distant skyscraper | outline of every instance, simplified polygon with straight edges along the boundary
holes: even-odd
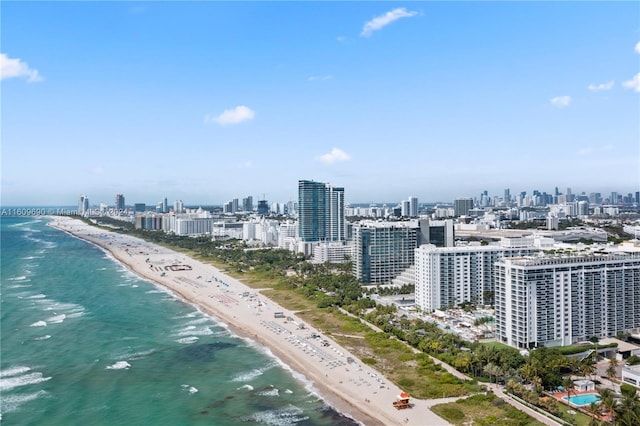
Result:
[[[409,200],[409,216],[413,217],[417,217],[418,215],[418,198],[410,195]]]
[[[470,211],[473,207],[473,198],[462,198],[454,200],[454,214],[456,217],[463,216],[468,216]]]
[[[299,234],[302,241],[310,242],[317,241],[340,241],[345,239],[344,198],[344,188],[333,187],[328,184],[312,181],[302,180],[298,182],[299,188],[298,216]]]
[[[161,210],[162,208],[162,213],[168,213],[169,209],[168,206],[168,202],[167,197],[164,197],[163,202],[162,200],[162,205]]]
[[[259,200],[258,202],[257,211],[258,215],[260,215],[265,216],[269,214],[269,208],[268,201],[266,200]]]
[[[174,203],[174,212],[177,213],[182,213],[184,210],[184,206],[182,200],[176,200]]]
[[[89,208],[89,200],[87,196],[88,195],[82,195],[79,200],[78,209],[78,214],[83,215],[88,212]]]
[[[243,198],[242,203],[242,210],[246,212],[252,212],[253,210],[253,197],[251,196],[247,196],[249,197]]]
[[[125,197],[121,194],[117,194],[115,200],[115,209],[119,212],[123,211],[125,208]]]
[[[401,203],[401,216],[405,217],[409,217],[410,215],[410,202],[407,200],[403,200]]]
[[[510,189],[508,188],[507,187],[504,191],[504,202],[508,204],[511,202]]]

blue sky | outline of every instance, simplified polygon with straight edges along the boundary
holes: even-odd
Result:
[[[127,203],[182,199],[186,204],[220,204],[234,197],[265,195],[271,202],[297,199],[297,180],[311,179],[345,187],[347,202],[397,202],[413,194],[423,201],[449,201],[460,196],[477,196],[483,189],[500,196],[507,187],[513,192],[572,188],[573,193],[617,191],[624,194],[640,190],[640,5],[636,2],[14,2],[3,2],[1,11],[2,93],[2,204],[73,205],[82,193],[93,202],[113,203],[115,193],[124,193]]]

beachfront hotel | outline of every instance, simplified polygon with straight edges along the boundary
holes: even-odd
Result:
[[[452,220],[436,221],[425,219],[416,219],[408,221],[402,221],[384,222],[368,220],[362,221],[353,226],[353,253],[352,257],[353,265],[352,272],[361,283],[389,283],[410,267],[414,266],[416,248],[424,244],[432,244],[439,247],[448,247],[454,245],[454,229]]]
[[[540,346],[561,346],[587,340],[592,337],[609,337],[640,326],[640,253],[618,253],[567,254],[541,257],[505,258],[496,263],[495,303],[496,317],[496,339],[516,348],[532,348]]]
[[[488,246],[474,245],[455,247],[437,247],[432,244],[425,244],[415,250],[415,296],[416,306],[422,310],[428,312],[438,309],[446,309],[465,302],[477,304],[491,304],[494,292],[494,266],[497,261],[505,257],[524,256],[534,255],[533,239],[511,238],[503,238],[499,245]]]

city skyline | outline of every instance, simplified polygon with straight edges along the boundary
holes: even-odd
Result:
[[[415,196],[423,203],[478,196],[483,190],[498,196],[510,187],[512,195],[536,189],[550,194],[557,185],[580,192],[635,194],[640,186],[640,103],[640,30],[637,3],[547,2],[463,2],[251,3],[203,2],[189,3],[7,3],[2,6],[2,205],[55,205],[75,203],[82,193],[94,203],[112,203],[116,194],[125,194],[127,202],[156,202],[166,196],[189,203],[220,204],[238,196],[265,194],[269,201],[296,200],[298,179],[309,179],[346,188],[348,203],[387,202]]]

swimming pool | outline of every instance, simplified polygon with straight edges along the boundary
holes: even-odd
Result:
[[[588,393],[590,394],[585,394],[572,396],[568,398],[568,397],[561,398],[577,406],[584,406],[589,405],[592,403],[596,403],[600,401],[600,396],[596,393]]]

